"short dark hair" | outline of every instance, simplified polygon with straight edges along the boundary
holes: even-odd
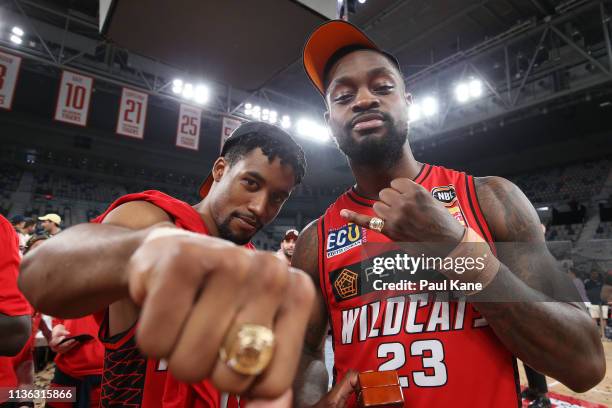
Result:
[[[401,77],[403,77],[399,63],[396,58],[389,53],[358,44],[353,44],[341,48],[336,51],[328,60],[324,68],[323,73],[323,84],[326,91],[329,84],[329,80],[328,75],[334,65],[341,59],[345,56],[353,52],[363,50],[367,50],[375,52],[380,54],[387,58],[397,70]]]
[[[27,242],[25,248],[24,255],[29,252],[33,245],[35,243],[42,240],[46,240],[50,238],[48,235],[44,234],[36,234],[38,235],[33,235]]]
[[[262,133],[252,133],[239,137],[243,140],[238,141],[228,148],[225,157],[230,166],[233,165],[256,148],[260,148],[271,164],[277,156],[283,165],[287,164],[291,166],[295,175],[295,185],[300,184],[305,174],[307,165],[304,153],[301,147],[289,136],[283,139],[270,137]]]

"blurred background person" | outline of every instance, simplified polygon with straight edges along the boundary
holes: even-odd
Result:
[[[294,252],[295,246],[299,233],[296,229],[290,229],[286,231],[286,232],[280,244],[280,249],[276,252],[281,258],[285,260],[290,264]]]
[[[38,218],[41,223],[42,228],[44,229],[45,233],[51,236],[58,234],[61,230],[60,226],[62,221],[61,217],[57,214],[50,213]]]

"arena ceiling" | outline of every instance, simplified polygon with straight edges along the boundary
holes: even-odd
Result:
[[[312,88],[303,71],[300,59],[301,48],[307,33],[323,21],[323,17],[291,0],[280,0],[204,2],[197,0],[172,1],[145,0],[137,2],[118,2],[114,12],[117,18],[106,34],[113,41],[133,52],[153,58],[249,92],[265,87],[321,106],[321,98]],[[355,8],[349,19],[362,28],[380,45],[397,56],[406,75],[410,75],[462,49],[466,49],[523,21],[553,14],[562,1],[558,0],[369,0],[362,4],[352,0]],[[36,3],[60,10],[68,10],[98,22],[98,0],[45,0]],[[32,11],[37,19],[52,21],[53,16],[41,9]],[[63,24],[62,19],[57,19],[57,25]],[[27,5],[30,0],[19,0]]]

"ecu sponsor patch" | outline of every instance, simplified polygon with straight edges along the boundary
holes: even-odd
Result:
[[[449,184],[451,185],[434,187],[431,192],[433,197],[445,205],[452,216],[461,224],[465,227],[467,227],[467,222],[457,198],[456,190],[453,184]]]
[[[364,242],[362,229],[357,224],[350,223],[339,228],[329,230],[327,234],[326,253],[326,258],[330,258],[343,253],[362,244],[363,240]]]

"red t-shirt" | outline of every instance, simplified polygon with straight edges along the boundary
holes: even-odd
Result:
[[[135,335],[136,324],[125,332],[110,336],[108,332],[108,309],[101,324],[99,336],[105,348],[104,365],[102,384],[101,407],[124,406],[149,408],[186,407],[196,408],[213,407],[221,407],[226,398],[207,381],[196,384],[187,384],[177,381],[167,371],[165,362],[151,359],[141,354],[136,345]],[[129,194],[118,199],[100,216],[91,221],[100,224],[110,211],[123,204],[132,201],[147,201],[164,210],[173,220],[177,227],[190,231],[207,235],[208,231],[199,213],[188,204],[158,191],[150,190],[140,193]],[[231,397],[227,407],[237,406],[235,397]],[[250,243],[245,247],[255,249]]]
[[[19,270],[20,259],[19,246],[19,239],[15,230],[8,220],[0,215],[0,313],[9,316],[20,316],[32,314],[32,308],[17,287],[17,281]],[[0,357],[0,386],[13,387],[17,384],[17,379],[13,367],[13,357]]]
[[[101,375],[102,373],[104,358],[104,347],[98,338],[99,326],[93,316],[91,315],[75,319],[53,319],[53,327],[62,323],[70,334],[70,337],[84,334],[91,335],[93,339],[80,344],[67,352],[62,354],[57,354],[54,360],[58,368],[64,373],[72,377],[77,378],[90,375]]]

